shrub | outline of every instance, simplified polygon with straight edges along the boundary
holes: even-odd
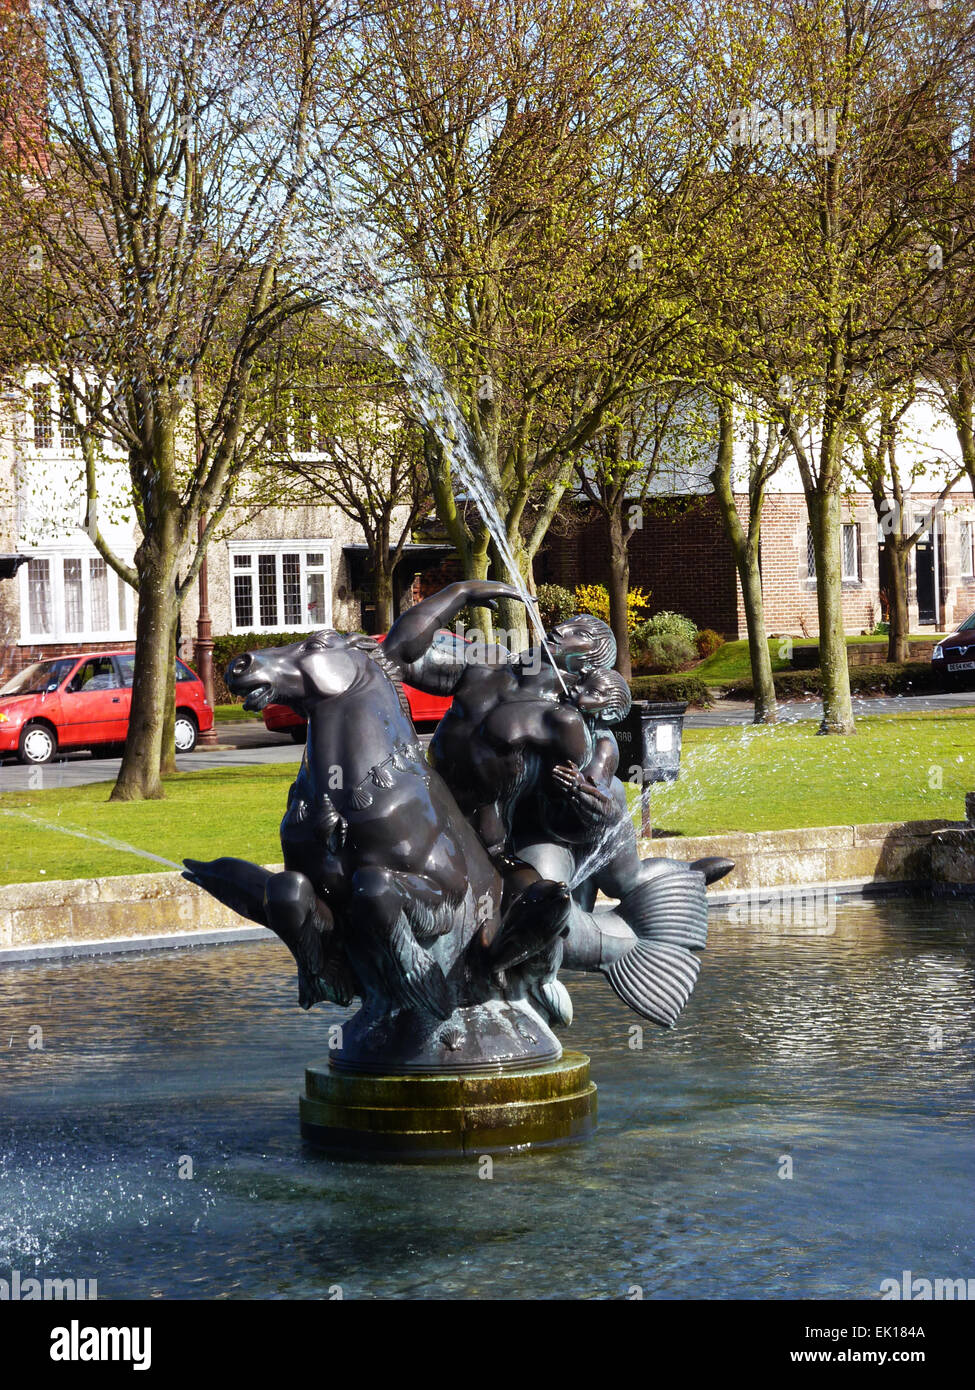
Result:
[[[609,624],[609,596],[605,585],[599,584],[577,585],[574,594],[574,611],[593,614]],[[631,634],[642,623],[644,610],[649,607],[650,595],[638,587],[627,592],[627,617],[628,629]]]
[[[698,654],[702,659],[706,659],[712,655],[724,644],[725,640],[720,634],[711,629],[699,630],[694,639]]]
[[[695,647],[682,636],[670,633],[663,633],[649,638],[643,648],[643,664],[651,668],[664,672],[676,672],[696,659]]]
[[[945,677],[926,661],[901,663],[885,663],[849,667],[851,693],[856,694],[916,694],[942,691],[946,688]],[[819,667],[807,670],[774,672],[773,679],[777,695],[781,698],[794,698],[806,695],[821,695],[823,688],[822,674]],[[752,698],[753,686],[750,677],[722,684],[723,694],[740,698]]]
[[[555,584],[543,584],[538,586],[537,594],[539,613],[542,624],[547,629],[572,617],[577,610],[576,600],[573,592],[562,586]]]
[[[659,612],[640,624],[636,634],[645,642],[650,638],[663,635],[675,635],[684,638],[689,644],[693,644],[697,635],[697,627],[691,620],[677,613],[667,610]]]
[[[708,688],[704,682],[692,672],[674,675],[654,675],[638,676],[629,681],[634,700],[659,701],[685,701],[690,704],[706,708],[710,706],[711,702]]]

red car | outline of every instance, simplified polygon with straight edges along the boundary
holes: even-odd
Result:
[[[404,682],[403,688],[407,698],[414,725],[426,721],[439,721],[451,706],[452,696],[435,696],[420,691]],[[269,731],[288,732],[295,743],[305,743],[306,719],[286,705],[271,703],[264,708],[263,715],[265,726]],[[436,645],[452,648],[469,641],[446,629],[441,629],[433,639]],[[375,640],[383,642],[384,634]]]
[[[0,688],[0,755],[16,754],[22,763],[34,765],[48,762],[60,750],[92,749],[109,755],[123,747],[128,731],[135,655],[131,652],[99,653],[50,658],[29,666]],[[198,733],[213,726],[213,712],[206,700],[203,685],[194,672],[178,659],[176,663],[176,752],[185,753],[195,749]]]

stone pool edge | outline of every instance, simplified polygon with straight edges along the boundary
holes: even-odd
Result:
[[[914,889],[975,892],[975,826],[971,821],[930,820],[738,833],[700,837],[662,837],[641,843],[641,852],[689,861],[711,855],[735,859],[737,868],[708,895],[716,908],[726,907],[751,894],[782,889],[805,889],[843,896],[871,896]],[[85,955],[219,944],[274,937],[265,928],[250,924],[174,872],[6,885],[0,893],[0,964]],[[714,927],[721,929],[720,913]]]

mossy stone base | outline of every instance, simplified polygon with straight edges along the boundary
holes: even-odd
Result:
[[[534,1067],[489,1074],[380,1075],[334,1070],[327,1062],[307,1067],[306,1092],[299,1102],[302,1135],[310,1145],[336,1156],[391,1161],[416,1161],[512,1152],[582,1141],[592,1133],[596,1122],[596,1088],[589,1078],[589,1057],[577,1052],[565,1052],[559,1060]]]

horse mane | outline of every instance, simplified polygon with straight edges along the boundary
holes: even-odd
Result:
[[[363,653],[380,668],[395,687],[402,712],[413,722],[409,705],[397,666],[385,656],[381,644],[374,638],[362,632],[344,635],[345,646]],[[331,629],[321,629],[306,640],[305,645],[307,649],[326,648]]]
[[[408,718],[412,719],[409,703],[396,665],[384,655],[382,645],[374,638],[364,633],[357,633],[347,636],[347,645],[362,652],[378,665],[395,687],[402,711]]]

